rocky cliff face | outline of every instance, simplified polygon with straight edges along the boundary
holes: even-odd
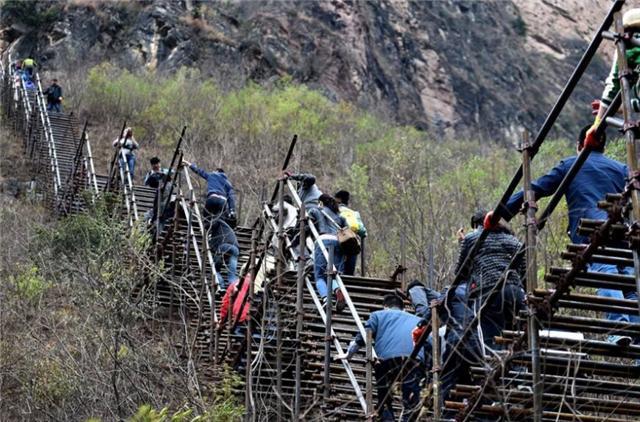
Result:
[[[405,123],[427,130],[437,137],[468,136],[513,141],[523,126],[535,131],[541,123],[610,5],[606,0],[562,0],[430,1],[382,0],[371,2],[356,0],[286,1],[279,0],[202,2],[195,0],[161,0],[141,2],[100,2],[89,0],[71,0],[63,6],[55,22],[38,36],[14,24],[12,29],[3,31],[7,42],[26,32],[19,47],[23,52],[35,49],[47,68],[63,68],[65,63],[111,61],[132,69],[144,67],[169,72],[183,66],[195,66],[235,84],[251,79],[265,84],[286,75],[323,92],[332,99],[351,101]],[[579,125],[590,119],[588,102],[599,95],[608,66],[601,57],[594,62],[569,107],[558,134],[572,135]]]

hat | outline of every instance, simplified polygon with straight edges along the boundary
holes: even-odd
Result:
[[[636,28],[640,28],[640,8],[631,9],[624,13],[622,20],[623,20],[623,26],[625,29]]]

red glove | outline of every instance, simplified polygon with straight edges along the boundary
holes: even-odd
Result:
[[[498,224],[498,220],[494,223],[492,223],[493,211],[489,211],[486,215],[483,222],[483,228],[487,230],[491,230],[496,228]]]
[[[590,148],[591,149],[598,148],[602,145],[601,144],[600,140],[596,137],[596,133],[598,125],[595,124],[587,131],[584,142],[584,147]]]
[[[425,325],[421,327],[415,327],[412,331],[412,338],[414,346],[416,345],[426,330],[427,325]]]

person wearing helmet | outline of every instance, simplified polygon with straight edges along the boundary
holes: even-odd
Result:
[[[605,82],[605,88],[601,97],[600,104],[593,124],[587,133],[585,140],[585,146],[594,147],[598,147],[598,139],[595,138],[595,131],[602,120],[608,108],[619,91],[620,87],[618,68],[617,61],[618,56],[616,50],[610,72]],[[640,41],[640,8],[634,8],[624,13],[623,18],[623,26],[626,32],[630,32],[633,39]],[[640,64],[640,46],[633,45],[626,49],[626,56],[630,69],[636,69]],[[631,103],[636,112],[640,112],[640,86],[637,81],[632,87],[632,98]]]

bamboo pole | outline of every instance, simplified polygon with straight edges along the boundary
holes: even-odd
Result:
[[[528,132],[523,133],[522,157],[523,175],[524,184],[523,189],[525,197],[525,226],[527,230],[526,235],[526,266],[527,294],[532,297],[537,287],[537,258],[536,254],[537,238],[537,225],[536,218],[537,206],[531,183],[531,153]],[[540,422],[542,418],[542,400],[543,386],[541,382],[541,374],[539,339],[539,330],[535,306],[529,301],[527,318],[529,341],[529,346],[531,350],[531,357],[533,384],[533,416],[534,422]]]

